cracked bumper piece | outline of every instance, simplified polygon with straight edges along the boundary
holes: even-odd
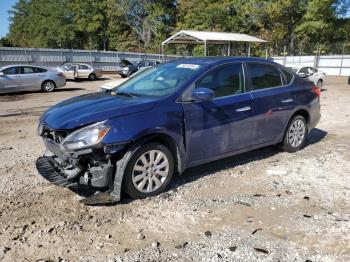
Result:
[[[58,186],[68,187],[72,184],[67,177],[66,177],[58,171],[55,169],[55,165],[49,157],[39,157],[36,161],[36,167],[40,175],[45,179],[54,184]]]

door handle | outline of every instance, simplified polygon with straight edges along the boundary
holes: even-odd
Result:
[[[288,98],[281,101],[283,103],[290,103],[294,101],[292,98]]]
[[[236,109],[236,112],[243,112],[251,110],[251,107],[249,106],[246,106]]]

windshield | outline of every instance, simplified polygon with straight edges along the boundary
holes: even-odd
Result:
[[[135,96],[164,96],[173,93],[177,88],[191,77],[195,72],[199,70],[201,66],[196,64],[178,63],[171,62],[154,67],[144,71],[140,73],[136,76],[132,78],[118,86],[116,94],[121,93],[127,93],[131,94]]]
[[[67,70],[72,64],[64,64],[59,67],[63,69],[63,70]]]

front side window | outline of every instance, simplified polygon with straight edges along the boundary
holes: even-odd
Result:
[[[212,70],[202,78],[196,82],[196,88],[201,87],[212,89],[215,93],[215,98],[221,97],[228,96],[236,94],[244,93],[244,73],[243,68],[241,63],[233,63],[221,66]]]
[[[19,74],[19,67],[12,67],[10,68],[4,69],[3,72],[5,75],[12,75]]]
[[[262,89],[276,87],[281,86],[283,85],[282,78],[281,74],[279,70],[276,66],[262,63],[247,63],[248,68],[253,90],[257,90]]]
[[[164,64],[145,70],[131,78],[127,81],[118,86],[119,87],[115,90],[116,94],[120,93],[128,93],[137,96],[153,96],[158,97],[168,95],[174,92],[201,68],[201,65],[195,64],[176,62],[171,62]]]

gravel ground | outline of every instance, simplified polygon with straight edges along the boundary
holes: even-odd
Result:
[[[94,91],[100,85],[115,77],[109,76],[94,82],[68,82],[66,87],[54,93],[46,94],[38,92],[0,95],[0,200],[0,261],[179,261],[350,261],[350,143],[350,89],[345,78],[329,77],[321,97],[322,117],[320,124],[310,133],[306,148],[294,154],[282,152],[273,146],[211,163],[187,170],[183,175],[174,179],[168,191],[156,197],[136,201],[126,198],[119,204],[112,206],[89,207],[78,203],[79,197],[69,190],[51,185],[38,176],[34,164],[35,159],[43,153],[43,146],[40,138],[35,135],[38,117],[48,107],[65,98]]]

